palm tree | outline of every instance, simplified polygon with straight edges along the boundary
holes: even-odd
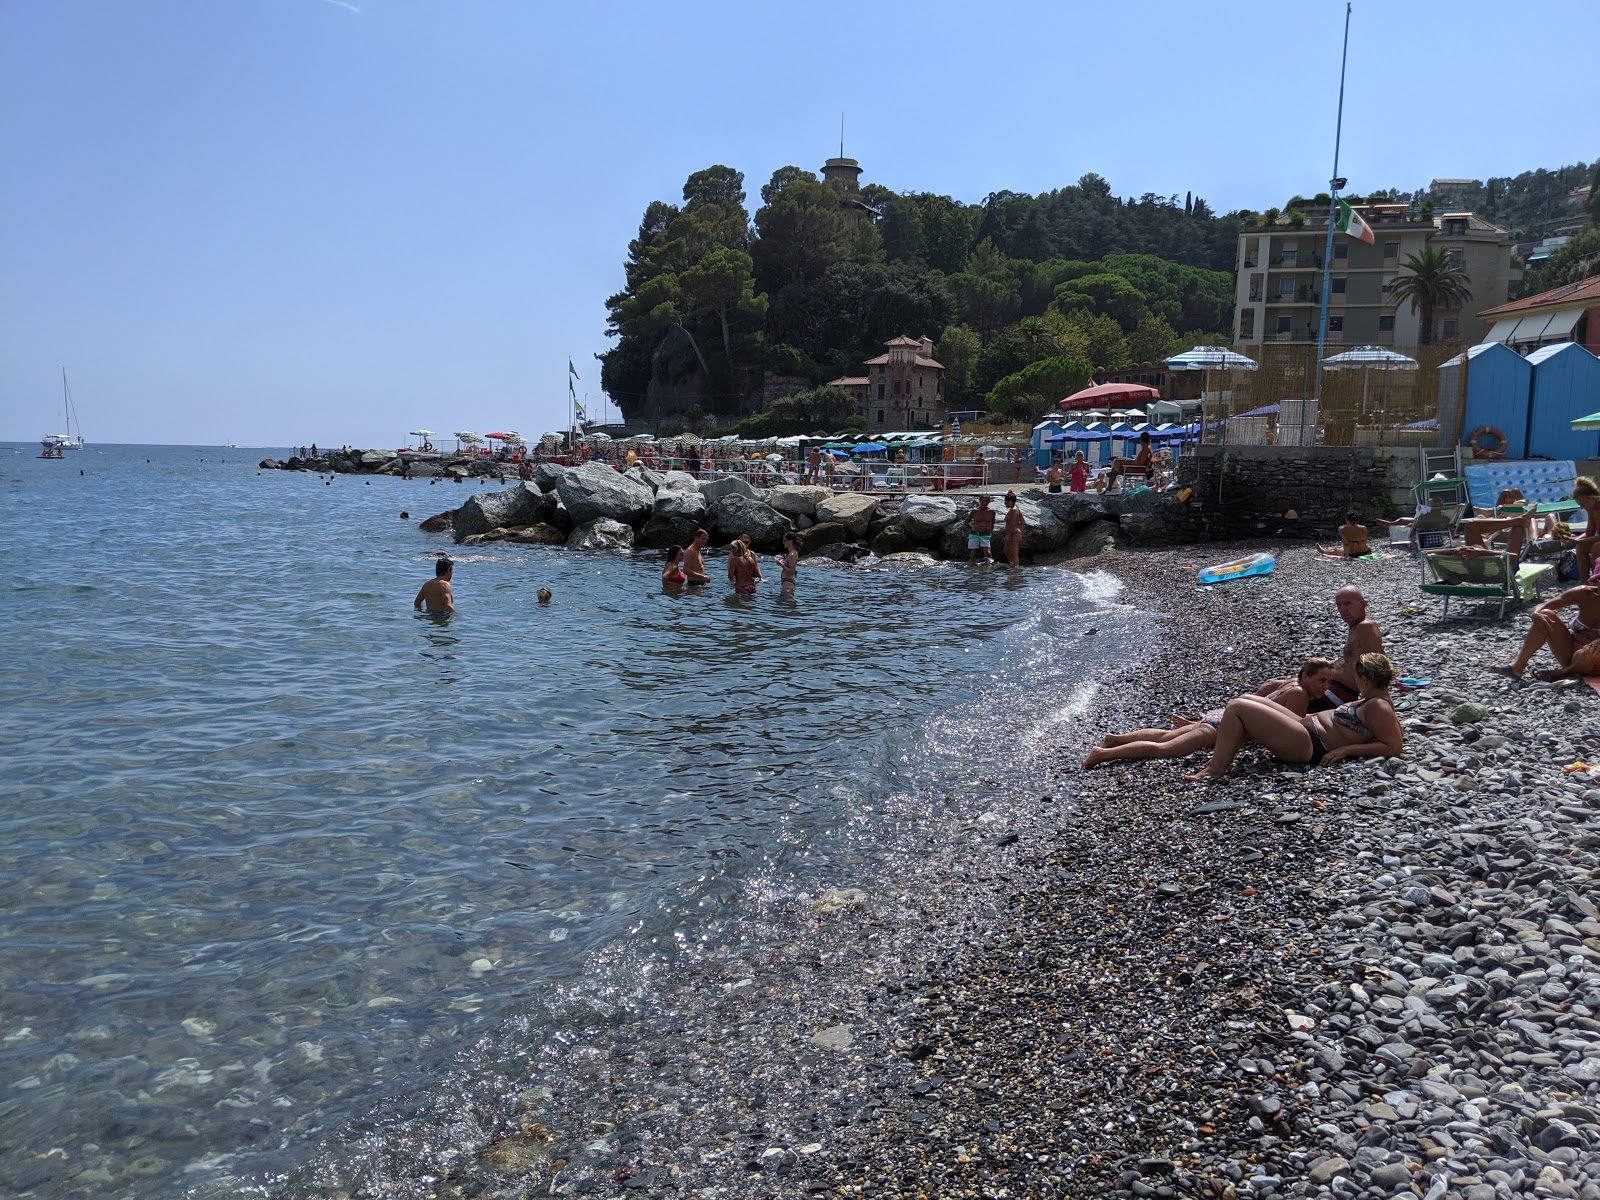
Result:
[[[1457,308],[1468,302],[1472,295],[1469,278],[1463,270],[1452,265],[1447,252],[1431,247],[1424,247],[1420,253],[1409,255],[1404,265],[1412,273],[1397,277],[1389,292],[1397,307],[1408,299],[1413,311],[1420,310],[1420,344],[1427,345],[1433,341],[1433,315],[1436,307]]]

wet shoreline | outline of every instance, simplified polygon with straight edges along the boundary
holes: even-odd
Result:
[[[1081,717],[984,776],[990,794],[943,796],[947,823],[922,827],[925,853],[899,861],[891,878],[836,877],[860,892],[797,891],[765,906],[760,937],[729,929],[660,1000],[680,1034],[674,1045],[631,1038],[625,1025],[594,1026],[587,1106],[535,1088],[501,1121],[496,1143],[417,1194],[458,1196],[615,1195],[955,1197],[1409,1195],[1477,1200],[1522,1193],[1587,1196],[1595,1185],[1594,1106],[1600,1103],[1600,927],[1584,924],[1600,835],[1600,785],[1558,767],[1600,724],[1587,688],[1518,688],[1487,675],[1486,664],[1510,652],[1523,626],[1441,627],[1419,606],[1410,559],[1354,566],[1285,548],[1275,577],[1199,592],[1192,570],[1226,553],[1206,547],[1103,558],[1131,589],[1122,599],[1149,611],[1149,655],[1132,657]],[[1247,757],[1235,779],[1197,792],[1171,763],[1077,770],[1077,759],[1102,731],[1230,695],[1340,642],[1330,595],[1355,569],[1402,672],[1436,680],[1407,701],[1408,757],[1311,771]],[[1563,855],[1554,869],[1523,846],[1500,869],[1532,864],[1534,881],[1477,877],[1463,846],[1493,845],[1517,813]],[[1560,874],[1570,922],[1550,917],[1551,942],[1504,936],[1499,905],[1525,914],[1552,886],[1542,869]],[[1550,761],[1523,776],[1477,744],[1509,733],[1538,741]],[[1466,696],[1484,702],[1487,718],[1454,725],[1447,716]],[[1542,1055],[1507,1055],[1509,1040],[1561,1046]],[[1426,955],[1456,940],[1455,973]],[[1554,978],[1566,1003],[1539,1007]],[[1521,961],[1524,948],[1553,959],[1543,967]]]

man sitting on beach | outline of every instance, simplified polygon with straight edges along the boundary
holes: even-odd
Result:
[[[1328,548],[1318,545],[1317,549],[1320,555],[1338,558],[1355,559],[1364,557],[1372,553],[1368,540],[1368,531],[1366,526],[1360,523],[1357,514],[1353,511],[1346,513],[1346,522],[1337,530],[1342,546],[1338,549]]]
[[[1368,653],[1384,653],[1381,632],[1376,622],[1367,617],[1367,602],[1358,588],[1348,586],[1337,590],[1335,597],[1337,611],[1347,627],[1347,636],[1341,658],[1330,679],[1326,695],[1311,702],[1310,711],[1316,713],[1355,700],[1359,693],[1356,667],[1362,655]]]
[[[1520,680],[1532,658],[1542,646],[1547,646],[1560,665],[1558,670],[1545,669],[1534,672],[1537,679],[1549,681],[1600,673],[1600,584],[1592,581],[1572,588],[1538,606],[1532,614],[1532,622],[1521,649],[1511,664],[1495,668]],[[1558,614],[1562,608],[1576,608],[1576,613],[1570,622],[1564,622]]]
[[[414,600],[414,609],[425,608],[429,614],[455,613],[451,583],[453,572],[453,562],[450,558],[442,556],[435,563],[435,577],[422,585]]]
[[[688,546],[684,549],[682,566],[688,585],[709,583],[709,577],[706,573],[703,552],[709,538],[708,532],[701,528],[696,530],[694,535]]]
[[[968,514],[965,520],[968,536],[969,562],[983,561],[993,561],[990,545],[997,514],[989,506],[990,497],[986,494],[980,494],[977,499],[977,507]]]

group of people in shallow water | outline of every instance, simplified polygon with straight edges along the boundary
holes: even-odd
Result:
[[[671,592],[688,586],[703,585],[711,582],[705,566],[704,551],[710,537],[706,530],[698,529],[687,547],[673,545],[668,548],[661,576],[663,587]],[[748,534],[740,534],[730,543],[726,577],[737,595],[751,597],[756,594],[756,585],[766,580]],[[783,534],[783,551],[776,559],[780,569],[780,590],[785,593],[793,592],[797,582],[800,555],[798,536],[793,532]]]
[[[1367,602],[1359,590],[1348,586],[1335,593],[1335,606],[1348,631],[1340,659],[1306,658],[1293,678],[1270,678],[1258,688],[1192,718],[1175,715],[1170,728],[1145,728],[1107,735],[1081,762],[1085,770],[1109,761],[1182,758],[1209,749],[1212,757],[1187,779],[1204,782],[1224,776],[1245,744],[1260,745],[1281,762],[1328,766],[1348,758],[1399,756],[1405,737],[1389,691],[1398,674],[1383,650],[1381,631],[1367,613]]]

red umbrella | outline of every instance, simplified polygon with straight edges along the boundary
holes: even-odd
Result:
[[[1064,410],[1084,409],[1102,407],[1112,403],[1133,403],[1160,400],[1161,395],[1158,389],[1142,385],[1126,383],[1105,383],[1081,390],[1059,401],[1058,408]]]

